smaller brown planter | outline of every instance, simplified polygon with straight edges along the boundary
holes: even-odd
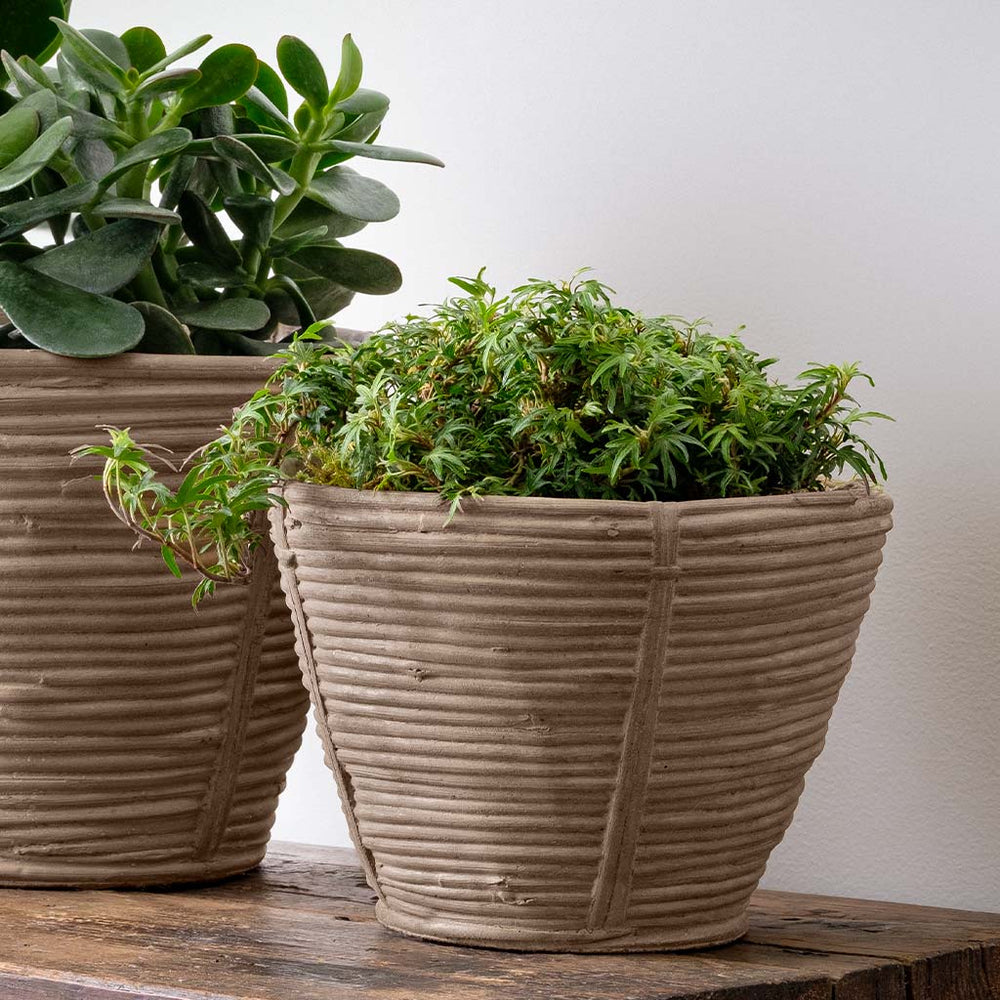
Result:
[[[448,942],[525,950],[614,951],[692,948],[733,940],[745,932],[747,902],[793,815],[806,772],[823,745],[830,714],[847,671],[890,525],[891,499],[858,487],[822,493],[670,504],[493,497],[471,503],[445,528],[446,511],[434,495],[364,492],[288,483],[286,511],[271,514],[283,585],[295,621],[300,661],[316,707],[319,728],[383,924],[405,933]]]

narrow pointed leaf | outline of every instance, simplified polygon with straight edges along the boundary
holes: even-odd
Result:
[[[91,84],[110,93],[115,93],[124,88],[126,81],[125,71],[95,43],[81,32],[60,18],[52,18],[63,37],[63,53],[80,75]]]
[[[145,328],[142,338],[133,349],[136,353],[174,354],[196,354],[189,330],[168,310],[158,305],[147,302],[132,302],[131,306],[143,316]]]
[[[148,261],[157,243],[160,227],[148,221],[131,219],[112,223],[69,243],[53,248],[34,258],[25,266],[67,284],[97,294],[109,294],[129,283]]]
[[[266,163],[278,162],[290,159],[298,150],[298,144],[282,137],[268,134],[250,133],[241,133],[230,136],[245,145]],[[189,153],[195,155],[214,155],[217,151],[212,147],[213,139],[196,139],[188,149]]]
[[[51,91],[51,86],[47,87],[38,81],[7,51],[3,50],[0,54],[0,61],[3,67],[0,77],[5,76],[11,80],[18,94],[23,98],[40,91]]]
[[[386,221],[395,217],[400,209],[399,199],[388,187],[375,179],[363,176],[346,167],[336,167],[324,174],[314,177],[310,187],[310,195],[320,200],[330,208],[349,217],[368,222]]]
[[[294,138],[297,133],[293,125],[286,115],[270,100],[265,93],[256,87],[251,87],[241,99],[251,119],[260,124],[274,127],[285,133],[290,138]]]
[[[55,193],[0,208],[0,240],[25,232],[52,217],[61,215],[80,209],[91,201],[97,195],[97,185],[91,181],[73,185]]]
[[[198,161],[193,156],[185,154],[179,157],[172,163],[166,182],[161,181],[161,194],[160,207],[170,210],[175,208],[183,192],[188,186]]]
[[[169,53],[156,63],[146,69],[142,74],[144,79],[161,72],[173,63],[203,47],[213,38],[210,34],[203,34]]]
[[[329,87],[324,69],[319,59],[313,51],[305,42],[293,35],[284,35],[277,44],[277,61],[281,73],[294,90],[303,97],[314,111],[319,112],[325,106],[330,95]]]
[[[163,41],[153,29],[143,26],[137,26],[127,30],[122,34],[121,39],[128,53],[131,66],[142,74],[166,57],[166,51]]]
[[[28,149],[38,136],[40,124],[38,114],[30,109],[16,106],[0,117],[0,169],[6,166]]]
[[[341,64],[338,78],[330,95],[330,103],[335,104],[346,100],[356,93],[359,87],[363,72],[363,62],[361,54],[351,35],[347,33],[342,40]]]
[[[253,85],[257,75],[258,67],[256,55],[252,49],[244,45],[233,44],[223,46],[211,53],[200,65],[201,79],[181,93],[181,105],[185,113],[204,107],[228,104],[242,97]]]
[[[377,145],[367,143],[338,140],[334,139],[317,144],[316,149],[323,152],[337,152],[374,159],[423,163],[436,166],[443,167],[444,163],[432,155],[409,149]]]
[[[92,210],[95,215],[104,218],[123,218],[147,220],[165,225],[179,224],[181,220],[180,216],[175,212],[155,206],[143,200],[126,198],[111,198],[97,204]]]
[[[142,338],[144,327],[142,315],[126,304],[76,288],[14,262],[0,262],[0,306],[26,339],[35,346],[56,354],[73,357],[104,357],[121,353],[134,347]]]
[[[59,120],[43,133],[22,153],[0,170],[0,192],[8,191],[23,184],[47,165],[72,132],[72,120],[67,117]]]
[[[213,330],[224,330],[236,332],[245,332],[257,330],[264,326],[270,318],[270,311],[265,303],[257,299],[224,299],[176,309],[177,318],[188,325]]]
[[[320,276],[351,290],[366,294],[388,294],[396,291],[401,287],[402,277],[397,265],[387,258],[371,252],[357,249],[340,247],[310,246],[299,251],[292,257],[292,261]]]
[[[176,127],[154,135],[138,143],[116,160],[114,167],[100,182],[102,189],[106,189],[119,178],[135,166],[181,152],[192,140],[192,133],[186,128]]]

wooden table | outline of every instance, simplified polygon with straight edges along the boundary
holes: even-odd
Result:
[[[178,891],[117,892],[0,890],[0,999],[5,1000],[137,1000],[142,997],[187,1000],[602,1000],[991,1000],[1000,997],[1000,915],[762,891],[755,896],[750,934],[738,944],[693,953],[604,956],[532,955],[437,945],[396,936],[374,923],[372,897],[350,851],[277,844],[260,870],[223,884]]]

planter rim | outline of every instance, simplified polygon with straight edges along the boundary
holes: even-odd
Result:
[[[54,373],[79,375],[82,379],[91,376],[130,378],[155,376],[158,372],[169,371],[173,374],[185,374],[194,379],[214,379],[238,369],[265,374],[277,367],[277,362],[272,357],[207,355],[127,353],[101,358],[73,358],[37,349],[18,349],[0,351],[0,382],[8,373],[22,377],[43,377]]]
[[[467,498],[462,504],[469,503],[462,511],[468,513],[470,508],[485,512],[498,508],[514,509],[518,506],[530,507],[537,512],[539,507],[547,507],[554,513],[560,510],[607,511],[613,508],[638,512],[653,505],[667,503],[690,511],[725,508],[733,510],[770,506],[842,506],[863,501],[880,501],[892,508],[891,496],[882,488],[874,484],[868,489],[861,480],[852,480],[821,491],[801,491],[792,493],[679,501],[637,501],[595,498],[573,498],[526,496],[488,495]],[[284,479],[277,488],[280,493],[292,499],[310,500],[331,499],[341,504],[377,509],[405,506],[420,512],[444,512],[449,502],[436,493],[412,491],[363,490]]]

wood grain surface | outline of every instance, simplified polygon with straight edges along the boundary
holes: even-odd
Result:
[[[597,955],[524,954],[432,944],[396,935],[374,922],[373,898],[352,851],[281,844],[273,846],[260,870],[224,883],[185,890],[139,891],[0,890],[0,999],[5,1000],[343,1000],[747,1000],[997,1000],[1000,996],[1000,915],[764,891],[753,897],[750,934],[737,944],[685,954]]]

